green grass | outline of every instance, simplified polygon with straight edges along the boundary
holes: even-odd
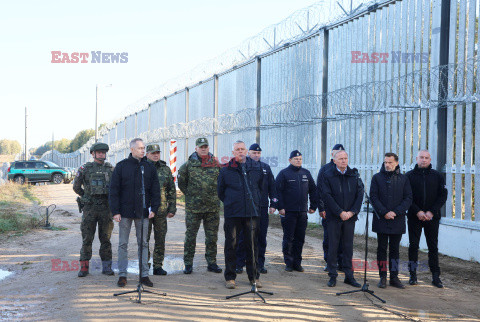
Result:
[[[39,226],[41,219],[38,215],[33,215],[29,213],[29,209],[35,202],[39,204],[40,200],[35,195],[31,186],[27,185],[20,185],[12,183],[6,183],[0,187],[0,235],[9,232],[15,232],[20,233]]]

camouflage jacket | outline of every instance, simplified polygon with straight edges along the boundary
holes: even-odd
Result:
[[[173,176],[170,169],[166,164],[166,162],[161,160],[157,162],[154,162],[148,159],[148,162],[152,163],[155,167],[157,171],[160,187],[160,195],[161,201],[159,211],[159,213],[169,213],[176,214],[176,189],[174,181]]]
[[[188,161],[181,166],[178,172],[178,186],[185,196],[186,207],[186,211],[195,213],[214,212],[219,212],[219,200],[217,192],[217,179],[219,174],[220,166],[217,160],[210,153],[207,158],[202,160],[195,151],[189,158]]]
[[[87,162],[78,169],[76,176],[74,180],[73,189],[78,195],[82,197],[82,201],[86,204],[93,204],[108,203],[109,186],[113,171],[113,167],[110,163],[106,162],[99,164],[95,162]]]

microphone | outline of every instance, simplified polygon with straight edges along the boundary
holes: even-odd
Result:
[[[141,172],[143,176],[144,173],[144,167],[142,164],[140,168],[141,168]]]

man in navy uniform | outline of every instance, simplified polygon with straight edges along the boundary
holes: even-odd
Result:
[[[329,248],[327,266],[330,279],[327,285],[333,288],[336,284],[336,279],[338,275],[336,268],[338,259],[337,256],[337,250],[340,244],[343,246],[344,254],[343,252],[342,263],[345,275],[344,283],[360,288],[360,284],[355,280],[352,269],[353,245],[355,222],[360,211],[364,192],[363,184],[356,169],[351,169],[348,165],[348,155],[343,149],[334,154],[334,161],[335,167],[327,170],[322,177],[322,197],[325,203],[326,215],[328,222]]]
[[[317,207],[317,197],[316,186],[310,172],[306,169],[302,168],[302,155],[297,149],[291,152],[289,160],[290,164],[287,168],[281,170],[276,179],[276,185],[278,196],[278,208],[284,233],[282,247],[284,257],[284,261],[286,265],[285,270],[289,272],[295,270],[301,272],[305,271],[301,265],[302,257],[302,253],[305,237],[305,233],[308,221],[308,217],[307,212],[311,214],[314,213]],[[308,203],[310,197],[310,207]]]
[[[329,241],[328,228],[328,224],[324,207],[324,202],[322,198],[322,183],[323,175],[330,169],[335,169],[335,164],[333,158],[334,155],[339,151],[345,150],[342,144],[336,144],[332,149],[331,154],[332,160],[320,168],[317,178],[317,190],[319,202],[319,213],[322,220],[321,222],[322,224],[324,234],[323,243],[324,259],[326,263],[328,260],[328,245]],[[343,248],[340,242],[337,253],[337,260],[338,264],[337,271],[343,271],[342,264],[342,258]],[[324,269],[324,271],[327,271],[327,264]]]
[[[275,180],[270,167],[267,163],[260,161],[262,150],[258,144],[256,142],[250,146],[248,153],[248,157],[260,163],[264,176],[263,187],[261,199],[261,208],[259,222],[259,228],[257,237],[258,249],[258,269],[260,273],[265,274],[268,272],[265,266],[265,255],[267,243],[267,234],[269,222],[269,213],[271,214],[275,213],[277,200],[275,184]],[[237,258],[236,271],[237,274],[241,274],[245,265],[245,251],[243,243],[243,230],[238,237],[238,242],[236,254]],[[269,206],[269,197],[270,199],[270,209]]]

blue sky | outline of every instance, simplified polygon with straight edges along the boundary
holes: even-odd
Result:
[[[271,25],[281,21],[297,10],[313,4],[315,0],[273,0],[251,1],[206,0],[202,1],[90,1],[73,2],[67,1],[1,1],[0,22],[0,110],[2,117],[0,129],[0,139],[14,139],[24,144],[24,106],[29,108],[28,147],[36,147],[51,139],[53,131],[56,139],[65,138],[72,139],[79,130],[94,127],[95,99],[95,85],[112,83],[112,87],[99,89],[99,122],[111,122],[130,104],[136,101],[166,81],[186,72],[203,62],[217,56]],[[108,52],[128,52],[128,64],[51,64],[51,51],[57,50],[68,53],[97,51]]]

